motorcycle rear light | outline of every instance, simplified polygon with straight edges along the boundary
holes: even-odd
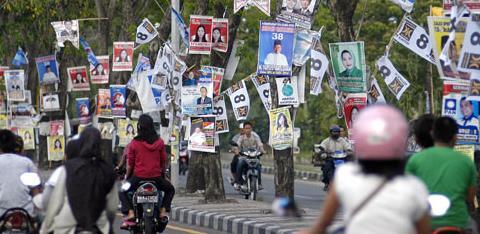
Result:
[[[145,184],[141,186],[138,191],[139,191],[140,194],[145,195],[155,195],[157,191],[156,187],[151,184]]]
[[[20,229],[25,225],[23,225],[26,220],[25,219],[24,215],[20,213],[14,213],[9,217],[8,221],[13,229]]]

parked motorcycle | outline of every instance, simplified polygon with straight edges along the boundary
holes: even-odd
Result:
[[[179,158],[179,174],[182,175],[186,175],[186,173],[188,169],[189,160],[188,147],[188,142],[186,141],[181,141],[180,145]]]
[[[258,190],[258,185],[259,173],[257,169],[260,165],[260,158],[262,154],[261,152],[255,149],[247,149],[240,152],[240,156],[245,157],[248,166],[247,170],[244,171],[242,175],[243,180],[246,181],[246,186],[241,186],[240,191],[245,197],[245,199],[256,200],[259,189]]]

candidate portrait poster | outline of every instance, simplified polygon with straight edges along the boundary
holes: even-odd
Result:
[[[289,110],[290,109],[286,107],[281,108],[273,109],[269,111],[270,129],[270,139],[272,147],[277,150],[282,150],[292,146],[293,142],[293,126]]]
[[[348,94],[345,100],[344,105],[344,118],[345,116],[346,125],[348,130],[352,129],[353,126],[357,118],[360,111],[367,106],[367,94],[365,93],[350,93],[352,94]]]
[[[56,83],[60,82],[59,75],[58,63],[57,63],[55,55],[49,55],[51,56],[38,57],[40,58],[35,58],[36,65],[40,83],[42,85]]]
[[[229,28],[228,19],[220,18],[215,18],[213,19],[212,40],[212,49],[221,52],[227,52],[228,48],[228,38]]]
[[[314,16],[316,0],[283,0],[280,15],[277,16],[277,20],[284,22],[289,22],[294,23],[298,26],[307,29],[311,29],[312,20],[313,14]]]
[[[112,116],[119,117],[125,117],[126,115],[126,102],[125,104],[126,98],[126,86],[124,85],[110,85],[111,104],[112,110]]]
[[[90,102],[89,98],[76,98],[76,106],[77,118],[79,118],[80,122],[80,124],[88,124],[90,121]]]
[[[295,24],[288,23],[260,21],[259,42],[257,75],[290,76],[292,72],[293,51],[295,35]]]
[[[195,151],[215,153],[215,145],[214,141],[215,137],[215,116],[204,116],[200,117],[196,116],[194,117],[190,117],[190,129],[188,143],[188,150]]]
[[[112,71],[132,71],[133,67],[133,56],[134,42],[114,42],[113,45],[113,60]]]
[[[22,138],[23,142],[23,149],[26,150],[35,150],[35,141],[34,128],[18,128],[17,130],[17,134]]]
[[[87,73],[87,69],[86,66],[82,66],[78,67],[75,67],[67,68],[67,72],[71,83],[72,85],[72,91],[86,91],[90,90],[90,86],[88,77]]]
[[[213,90],[213,96],[215,97],[220,95],[221,87],[225,70],[224,68],[221,68],[209,66],[202,66],[202,70],[203,68],[210,69],[212,72]]]
[[[480,0],[462,0],[463,4],[468,8],[471,13],[480,14]],[[454,5],[455,0],[443,0],[443,4],[444,14],[451,14],[451,10]]]
[[[91,63],[90,66],[90,71],[91,83],[94,84],[108,84],[109,82],[109,75],[110,71],[109,64],[109,58],[108,54],[103,56],[97,56],[97,59],[99,63],[95,68]]]
[[[35,117],[36,113],[35,108],[31,104],[25,103],[17,103],[19,104],[14,104],[10,105],[9,115],[10,125],[12,126],[19,127],[23,127],[27,126],[32,127],[35,125],[33,118]]]
[[[50,136],[63,136],[65,134],[64,127],[65,124],[64,120],[57,120],[53,121],[50,121]]]
[[[190,33],[189,50],[189,54],[210,54],[212,47],[212,35],[213,17],[209,16],[191,15],[190,18]]]
[[[184,76],[182,83],[181,95],[181,99],[182,113],[185,115],[211,115],[213,107],[213,86],[212,73],[211,69],[203,68],[205,69],[190,72],[187,77]]]
[[[119,140],[119,146],[121,147],[125,147],[137,134],[137,127],[138,121],[126,119],[118,119],[118,125],[117,129]]]
[[[60,47],[64,47],[64,42],[66,41],[70,41],[78,50],[79,46],[79,25],[78,20],[73,20],[69,21],[59,21],[51,22],[51,24],[54,29],[56,34],[57,44]]]
[[[64,159],[65,140],[63,135],[59,135],[57,136],[48,136],[47,138],[48,152],[48,161],[60,161],[64,160]]]
[[[59,98],[58,93],[42,93],[41,96],[42,97],[41,102],[41,110],[44,112],[49,112],[56,111],[60,110],[60,102]]]
[[[24,70],[5,70],[4,73],[5,82],[7,94],[7,100],[10,101],[24,101],[25,99],[25,92],[24,81],[25,79]]]
[[[353,42],[329,43],[331,62],[337,82],[338,87],[341,92],[354,93],[366,92],[366,66],[363,41],[359,41],[357,42]]]
[[[111,100],[110,89],[98,89],[97,102],[97,107],[96,114],[100,117],[105,117],[110,118],[112,115],[112,107]]]

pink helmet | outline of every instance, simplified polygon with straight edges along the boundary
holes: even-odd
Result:
[[[408,124],[403,114],[395,108],[387,105],[375,105],[362,110],[355,122],[353,129],[353,139],[355,142],[355,155],[358,159],[373,160],[384,160],[401,159],[405,156],[405,152],[407,144],[408,130]]]

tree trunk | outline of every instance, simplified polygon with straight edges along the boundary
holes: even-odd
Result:
[[[207,153],[192,151],[190,153],[190,157],[188,173],[186,187],[186,192],[189,193],[194,193],[199,190],[205,190],[206,186],[205,179],[206,181],[205,175],[206,165],[204,165],[205,160],[202,158],[207,157],[208,157]]]
[[[220,201],[225,200],[225,193],[222,173],[222,169],[220,157],[220,151],[219,147],[216,147],[216,153],[208,153],[207,156],[203,158],[207,167],[204,171],[204,175],[206,187],[205,192],[205,199],[207,202]]]
[[[360,0],[327,0],[326,4],[329,8],[337,24],[338,28],[339,37],[341,41],[353,41],[355,37],[353,20],[353,16],[357,5]]]

